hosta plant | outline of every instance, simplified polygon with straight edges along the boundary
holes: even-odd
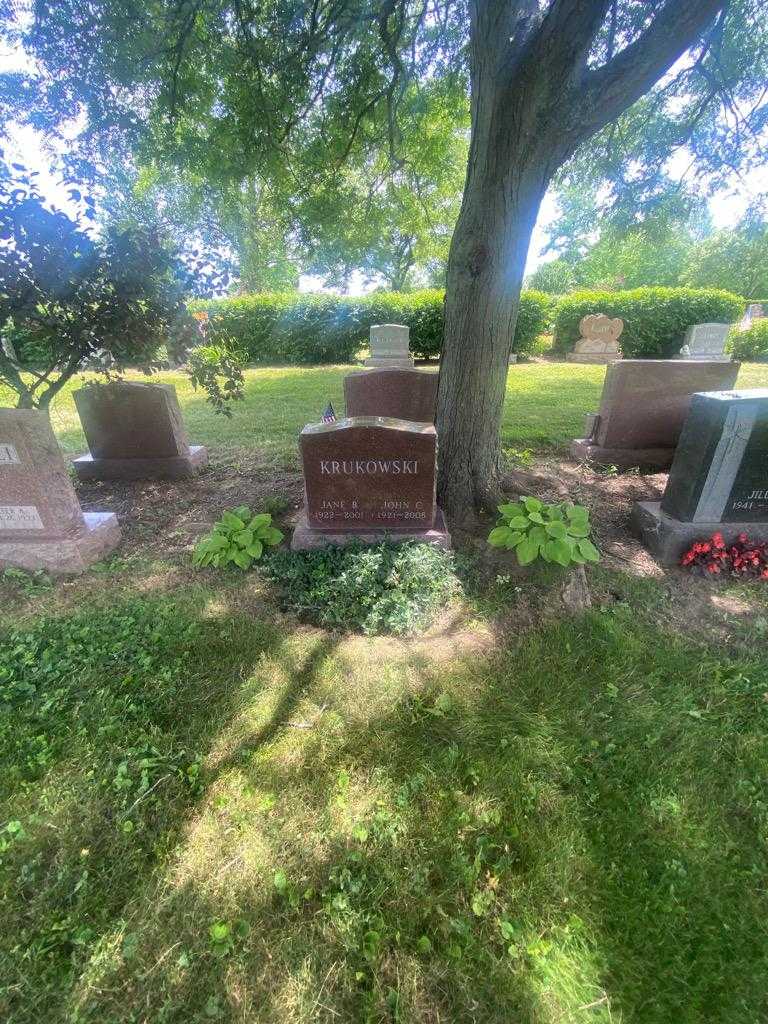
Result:
[[[591,528],[588,509],[567,502],[549,505],[533,497],[522,497],[518,503],[509,503],[498,506],[500,518],[496,526],[489,534],[488,543],[495,547],[515,549],[519,563],[524,566],[539,558],[565,566],[575,563],[598,562],[599,552],[589,538]]]
[[[194,550],[193,561],[198,566],[213,566],[219,568],[233,564],[244,570],[249,569],[254,562],[260,559],[265,547],[278,545],[283,538],[283,533],[272,525],[272,516],[267,513],[253,515],[247,506],[242,506],[230,511],[225,511],[211,533],[200,541]]]

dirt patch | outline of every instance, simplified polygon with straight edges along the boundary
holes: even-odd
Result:
[[[190,550],[201,536],[208,531],[226,509],[247,505],[255,511],[262,510],[267,502],[282,497],[289,506],[284,518],[287,524],[300,507],[302,495],[302,481],[300,472],[275,463],[257,450],[240,447],[211,452],[210,465],[196,477],[177,481],[110,481],[77,483],[77,491],[84,511],[111,511],[118,515],[123,533],[123,543],[119,552],[124,556],[139,551],[147,556],[170,555]]]

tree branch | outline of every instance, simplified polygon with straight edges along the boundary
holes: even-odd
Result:
[[[724,5],[724,0],[697,0],[693,3],[669,0],[645,32],[610,61],[597,70],[584,72],[581,88],[572,113],[571,123],[582,139],[587,137],[611,122],[649,90],[693,44]]]

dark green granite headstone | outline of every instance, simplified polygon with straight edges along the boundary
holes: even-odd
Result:
[[[691,407],[678,443],[666,490],[661,503],[661,511],[683,522],[768,522],[768,388],[702,393],[693,396]]]

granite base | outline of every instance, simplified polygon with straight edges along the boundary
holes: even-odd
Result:
[[[83,481],[102,480],[179,479],[192,476],[209,463],[207,449],[202,446],[191,446],[189,456],[181,456],[158,458],[135,458],[113,459],[94,458],[90,453],[75,459],[73,464],[78,479]]]
[[[566,359],[568,362],[588,364],[608,364],[622,359],[621,354],[585,353],[579,353],[571,352],[566,354]]]
[[[598,445],[586,439],[575,439],[570,446],[571,457],[576,461],[605,466],[615,466],[620,470],[627,470],[635,467],[662,470],[670,469],[674,456],[675,448],[643,448],[631,449],[606,447]]]
[[[683,522],[672,517],[661,510],[659,502],[637,502],[633,507],[631,523],[633,531],[650,553],[664,566],[678,565],[682,556],[695,541],[708,539],[716,532],[722,533],[726,543],[731,543],[740,533],[746,533],[750,539],[759,542],[768,541],[768,522]]]
[[[121,532],[115,513],[84,513],[85,531],[71,538],[48,540],[23,539],[18,541],[8,540],[0,541],[0,568],[14,567],[31,571],[44,570],[55,575],[80,573],[112,552],[121,541]]]
[[[412,356],[396,357],[382,357],[370,357],[364,361],[364,365],[369,368],[389,368],[414,369],[414,359]]]
[[[386,530],[348,531],[331,532],[310,527],[306,518],[306,513],[302,512],[294,531],[291,543],[291,549],[297,551],[314,550],[329,546],[343,547],[352,544],[374,545],[382,542],[397,543],[412,542],[437,546],[448,550],[451,546],[451,539],[442,510],[438,508],[436,512],[435,524],[432,529],[419,531],[390,529]]]

